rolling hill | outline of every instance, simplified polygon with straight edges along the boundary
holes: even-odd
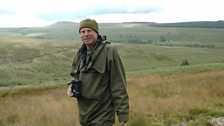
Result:
[[[188,27],[193,28],[224,28],[224,21],[220,21],[222,20],[218,21],[205,21],[191,22],[187,22],[171,23],[156,23],[152,24],[152,26],[161,27],[186,27],[190,28]]]
[[[179,125],[200,126],[206,126],[210,125],[210,120],[216,117],[223,117],[224,105],[223,99],[224,91],[223,85],[224,67],[224,28],[220,27],[205,28],[201,23],[199,27],[186,26],[186,23],[166,24],[161,24],[146,22],[127,22],[123,23],[104,23],[100,24],[100,32],[107,37],[118,50],[124,65],[127,76],[127,84],[130,101],[130,120],[126,126],[175,126]],[[66,93],[67,87],[66,83],[72,79],[69,74],[74,55],[81,44],[78,33],[78,24],[71,22],[59,22],[45,27],[21,28],[0,28],[0,114],[0,126],[17,125],[47,126],[78,125],[78,111],[73,99],[67,98]],[[182,66],[182,61],[189,61],[189,65]]]
[[[120,44],[115,44],[120,52],[125,65],[126,71],[131,74],[142,73],[146,72],[149,73],[154,72],[158,73],[167,71],[175,73],[181,69],[182,71],[184,67],[180,67],[182,60],[187,59],[190,63],[191,67],[183,70],[196,71],[206,71],[212,69],[222,69],[224,60],[223,58],[224,42],[224,28],[199,28],[185,27],[185,23],[177,23],[176,25],[183,25],[183,27],[166,27],[161,24],[161,26],[154,26],[158,23],[146,22],[125,22],[123,23],[103,23],[99,24],[102,35],[107,35],[108,40],[114,43],[122,43]],[[71,61],[74,53],[74,49],[78,48],[80,44],[80,40],[78,32],[78,23],[70,22],[57,22],[57,23],[44,27],[11,28],[1,28],[0,31],[0,76],[0,86],[15,85],[26,85],[31,83],[39,85],[49,81],[68,80],[68,73]],[[139,60],[135,60],[137,56]]]
[[[191,22],[169,23],[164,23],[142,22],[135,22],[113,23],[100,23],[99,25],[101,34],[106,35],[109,40],[114,42],[123,43],[137,43],[148,44],[157,42],[180,41],[184,41],[211,42],[215,41],[218,42],[222,42],[224,39],[223,33],[224,31],[224,21],[209,22],[204,21],[200,22]],[[21,37],[41,39],[51,39],[66,40],[70,40],[79,41],[78,26],[80,24],[72,22],[63,21],[61,22],[57,22],[51,25],[44,27],[35,27],[13,28],[0,28],[0,37],[10,36],[11,37]]]

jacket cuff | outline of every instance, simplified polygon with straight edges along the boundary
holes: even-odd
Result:
[[[118,118],[119,122],[127,122],[128,120],[128,115],[118,115]]]

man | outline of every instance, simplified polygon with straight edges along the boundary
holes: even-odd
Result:
[[[79,111],[80,124],[83,126],[112,126],[115,121],[115,114],[116,112],[120,125],[120,126],[124,126],[128,120],[129,108],[129,100],[126,88],[126,83],[125,72],[121,61],[117,51],[110,43],[102,38],[99,33],[98,24],[95,20],[91,19],[86,19],[80,22],[79,31],[80,37],[83,43],[73,61],[71,75],[77,80],[81,83],[80,94],[76,96],[77,91],[72,90],[73,88],[71,84],[69,87],[67,93],[70,97],[74,96],[77,98]]]

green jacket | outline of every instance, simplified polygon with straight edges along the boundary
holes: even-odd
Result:
[[[128,121],[129,105],[129,100],[126,88],[126,83],[125,72],[121,61],[117,51],[109,42],[103,41],[105,42],[99,40],[94,48],[90,54],[87,54],[87,51],[85,45],[82,45],[78,52],[73,62],[72,66],[72,70],[71,74],[74,78],[82,81],[81,92],[81,97],[76,100],[78,100],[79,116],[81,125],[86,126],[109,126],[113,124],[115,120],[115,111],[117,115],[120,122],[121,121]]]

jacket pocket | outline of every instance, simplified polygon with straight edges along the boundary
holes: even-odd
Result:
[[[92,68],[99,72],[99,73],[103,74],[105,72],[106,68],[106,56],[104,55],[95,60],[95,62],[93,64]]]

